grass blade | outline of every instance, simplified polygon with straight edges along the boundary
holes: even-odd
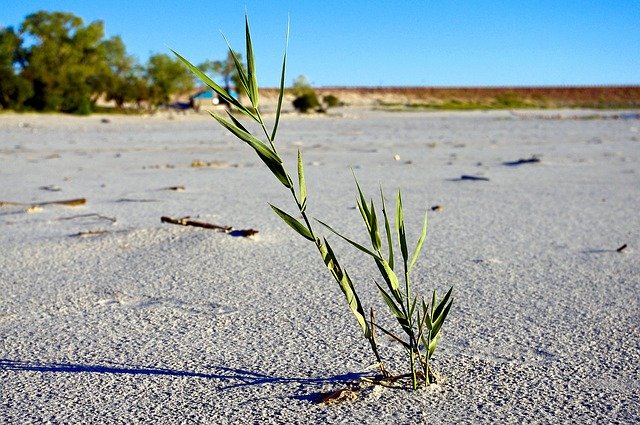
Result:
[[[417,339],[419,339],[424,338],[425,332],[424,334],[424,330],[426,323],[426,319],[428,315],[427,316],[426,311],[423,307],[423,314],[421,315],[420,311],[420,307],[418,307],[417,316],[418,330],[418,334]],[[422,305],[424,308],[424,299],[422,299]],[[427,344],[424,345],[427,346]]]
[[[220,124],[237,137],[251,146],[257,153],[261,159],[286,188],[292,188],[292,183],[284,168],[281,159],[266,145],[261,141],[249,133],[236,119],[232,117],[232,123],[211,112],[209,112],[211,116],[217,120]]]
[[[432,295],[431,310],[431,315],[433,318],[435,308],[436,306],[436,291],[434,290]]]
[[[298,150],[298,169],[299,191],[299,202],[301,206],[301,212],[306,209],[307,193],[304,172],[303,163],[303,159],[300,150]]]
[[[403,211],[401,193],[402,192],[398,191],[396,206],[396,228],[397,232],[402,255],[404,261],[406,266],[408,255],[406,237],[403,216]]]
[[[450,309],[453,301],[452,301],[447,304],[447,305],[442,312],[442,313],[438,318],[434,320],[433,324],[432,335],[437,336],[439,335],[439,332],[442,325],[447,316]]]
[[[418,298],[419,297],[415,296],[412,304],[409,310],[408,317],[412,317],[414,313],[416,305],[417,305]]]
[[[360,213],[366,226],[368,232],[370,233],[371,229],[370,223],[369,220],[369,215],[368,208],[366,204],[363,205],[358,199],[357,201],[357,206]]]
[[[412,270],[411,269],[417,260],[423,244],[425,240],[426,237],[428,221],[427,216],[427,212],[425,211],[423,228],[419,239],[417,243],[415,251],[413,257],[409,266],[409,270]]]
[[[326,264],[332,275],[339,285],[353,314],[360,325],[367,339],[371,337],[371,330],[365,318],[365,314],[363,308],[350,277],[349,277],[347,272],[342,270],[338,263],[334,253],[325,237],[324,244],[319,244],[319,248]]]
[[[220,86],[190,62],[178,53],[171,49],[171,50],[182,63],[205,84],[211,89],[215,91],[220,97],[237,108],[243,113],[255,119],[257,118],[252,112],[248,110],[236,99],[228,93],[225,89]]]
[[[254,109],[258,107],[258,100],[259,96],[258,91],[258,86],[253,49],[251,39],[248,17],[245,14],[246,42],[247,68],[247,93]]]
[[[388,247],[389,253],[388,261],[389,265],[392,270],[394,269],[394,258],[392,237],[390,229],[390,226],[387,213],[385,201],[383,191],[381,186],[380,188],[380,192],[382,208],[385,226],[385,230],[387,238]]]
[[[227,38],[223,34],[223,37],[228,47],[229,52],[233,60],[242,86],[247,94],[249,96],[249,86],[247,72],[246,72],[242,63],[238,57],[236,53],[232,48]]]
[[[377,256],[375,259],[377,265],[380,270],[382,275],[390,289],[395,293],[399,293],[399,281],[397,276],[394,271],[390,268],[389,264],[383,259]]]
[[[237,137],[247,143],[255,150],[271,160],[278,163],[282,163],[281,159],[266,145],[264,143],[244,129],[235,124],[226,120],[211,112],[209,112],[211,116],[217,120],[220,124]]]
[[[358,204],[360,210],[369,231],[371,228],[371,215],[365,198],[358,181],[355,175],[355,173],[352,168],[352,174],[353,174],[356,185],[359,195],[360,200]]]
[[[423,298],[422,301],[423,312],[425,324],[427,328],[431,331],[433,327],[432,325],[431,316],[429,313],[429,309]]]
[[[381,237],[379,231],[376,212],[375,211],[375,207],[372,199],[371,201],[370,208],[370,236],[373,247],[375,251],[380,252],[381,248]]]
[[[383,299],[387,305],[389,309],[396,318],[406,324],[408,323],[407,318],[400,308],[396,305],[392,297],[385,291],[383,287],[373,280],[378,288]]]
[[[314,241],[314,239],[309,229],[297,220],[282,210],[278,208],[271,204],[269,204],[276,213],[286,223],[299,234],[309,240]]]
[[[429,345],[428,352],[428,356],[431,357],[437,347],[439,341],[440,335],[438,334],[430,340]]]
[[[250,134],[249,132],[239,120],[233,116],[230,111],[226,110],[227,114],[231,120],[232,120],[233,124],[241,130],[248,134]]]
[[[264,156],[258,151],[258,155],[265,164],[269,169],[278,179],[285,187],[290,188],[294,185],[293,184],[284,167],[282,163],[278,162],[275,162],[269,158]]]
[[[314,219],[322,225],[332,232],[352,245],[359,250],[377,259],[381,258],[375,253],[354,241],[344,236],[332,228],[332,227],[318,219]]]
[[[283,61],[281,75],[279,91],[279,95],[277,105],[274,125],[271,136],[271,140],[274,141],[276,137],[277,130],[279,123],[284,95],[285,87],[285,82],[286,66],[288,45],[289,33],[289,21],[287,24],[287,30],[285,44],[285,49],[283,57]]]
[[[365,314],[361,303],[350,278],[346,270],[342,279],[339,283],[347,300],[349,306],[353,314],[360,325],[366,338],[370,338],[371,334],[371,331],[365,317]]]
[[[440,301],[435,309],[433,314],[434,320],[438,318],[440,315],[445,305],[449,299],[452,293],[453,287],[451,287],[444,297]]]

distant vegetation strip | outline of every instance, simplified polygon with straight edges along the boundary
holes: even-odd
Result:
[[[640,109],[640,85],[630,85],[626,86],[564,86],[542,87],[325,87],[315,89],[321,95],[335,95],[346,103],[358,102],[377,106],[384,109],[423,109],[448,110],[495,109],[535,108],[545,109],[558,108],[630,109]]]

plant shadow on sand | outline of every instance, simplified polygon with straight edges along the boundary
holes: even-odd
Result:
[[[44,363],[5,359],[0,359],[0,371],[63,373],[86,373],[124,375],[161,376],[198,378],[222,381],[228,384],[220,389],[225,390],[249,386],[276,384],[300,384],[312,387],[327,384],[351,385],[363,378],[369,378],[373,377],[371,373],[351,373],[326,377],[279,377],[241,369],[221,366],[211,366],[215,372],[210,373],[178,370],[154,367],[144,367],[115,364],[111,365],[93,365],[66,363]],[[293,394],[292,398],[314,402],[320,402],[327,393],[322,391],[303,394]]]

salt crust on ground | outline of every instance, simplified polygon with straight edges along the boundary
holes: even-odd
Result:
[[[415,269],[414,281],[422,292],[455,286],[455,303],[433,363],[445,380],[440,386],[416,392],[386,389],[366,392],[356,401],[326,407],[311,401],[318,393],[340,389],[370,366],[372,359],[336,284],[330,279],[313,247],[293,233],[269,210],[268,201],[292,212],[291,200],[250,149],[223,132],[210,117],[198,115],[146,117],[0,114],[0,201],[31,203],[85,197],[88,203],[78,207],[45,205],[40,212],[25,213],[26,205],[0,207],[0,423],[28,423],[636,423],[640,420],[639,396],[640,342],[640,122],[633,119],[574,119],[593,112],[553,111],[547,120],[533,112],[518,117],[506,112],[433,113],[388,113],[348,109],[335,116],[283,117],[279,146],[289,168],[294,171],[296,150],[303,150],[307,171],[310,213],[365,242],[355,205],[351,165],[365,190],[374,196],[381,181],[391,202],[395,188],[402,186],[410,239],[417,239],[423,209],[439,204],[445,209],[431,213],[426,253]],[[371,283],[372,263],[331,237],[367,304],[383,310]],[[162,215],[195,217],[213,223],[260,230],[255,239],[236,238],[214,231],[159,223]],[[391,342],[382,341],[383,354],[397,368],[402,356]],[[543,161],[514,167],[502,163],[534,155]],[[216,163],[215,167],[190,167],[194,160]],[[459,180],[461,175],[484,176],[490,181]],[[82,238],[76,234],[101,231],[106,232]],[[165,189],[184,185],[184,192]]]

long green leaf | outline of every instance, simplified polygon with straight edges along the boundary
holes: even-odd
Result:
[[[338,263],[335,255],[326,238],[324,238],[324,243],[319,245],[320,251],[324,258],[325,263],[336,281],[337,281],[344,295],[351,310],[362,329],[366,338],[371,338],[371,330],[366,320],[364,310],[355,290],[355,288],[347,272],[342,270]]]
[[[282,161],[270,148],[261,141],[252,135],[234,118],[232,118],[232,122],[230,122],[217,115],[212,112],[209,112],[212,117],[216,119],[219,123],[237,137],[251,146],[257,153],[260,158],[285,187],[290,188],[292,187],[292,183],[283,166]],[[239,127],[236,123],[240,124]]]
[[[385,291],[383,287],[373,280],[378,288],[381,295],[383,299],[392,313],[398,320],[402,320],[404,323],[408,323],[407,318],[401,309],[396,305],[394,301],[389,294]]]
[[[317,237],[315,242],[320,252],[324,262],[327,267],[331,272],[335,266],[332,261],[330,257],[329,252],[326,245],[327,244],[328,244],[325,237],[324,242],[324,243],[318,238]]]
[[[435,350],[437,346],[439,341],[440,335],[438,334],[430,340],[429,344],[428,353],[429,358],[431,357]]]
[[[248,17],[245,14],[246,42],[247,68],[247,84],[248,88],[247,93],[251,101],[253,108],[258,108],[258,100],[259,96],[258,91],[258,86],[253,49],[250,32]]]
[[[419,339],[421,339],[425,347],[429,347],[429,343],[425,339],[425,334],[428,340],[430,338],[431,324],[429,317],[427,306],[424,301],[423,297],[421,301],[423,314],[421,316],[418,309],[418,315],[419,327],[418,331]],[[424,332],[425,325],[427,328],[427,332]]]
[[[452,293],[453,287],[451,287],[444,297],[440,301],[436,307],[433,314],[434,320],[438,318],[443,310],[444,306],[448,301]]]
[[[411,318],[412,318],[415,310],[416,305],[417,305],[418,298],[419,297],[415,296],[412,304],[409,310],[408,317]]]
[[[367,228],[370,232],[371,226],[371,215],[365,198],[358,181],[355,175],[355,173],[352,168],[352,174],[353,174],[356,185],[359,195],[360,201],[359,199],[358,205],[364,220],[367,226]]]
[[[442,313],[438,318],[434,320],[433,324],[432,335],[437,336],[439,333],[441,327],[449,312],[452,305],[453,301],[452,301],[447,304],[447,305],[442,312]]]
[[[384,219],[386,236],[387,236],[387,241],[389,253],[388,262],[391,269],[394,270],[394,262],[393,243],[392,238],[388,216],[383,192],[382,187],[380,187],[380,192],[382,208],[383,215]]]
[[[359,250],[377,259],[381,258],[375,253],[354,241],[344,236],[335,230],[331,226],[318,219],[314,219],[322,225],[332,232],[352,245]]]
[[[376,282],[375,283],[378,289],[382,298],[391,312],[396,318],[402,329],[409,337],[409,338],[413,338],[413,329],[411,329],[411,323],[409,319],[402,309],[398,308],[398,307],[389,294],[381,285]]]
[[[412,259],[409,266],[409,270],[412,270],[411,269],[417,260],[426,237],[428,221],[427,223],[427,212],[425,211],[423,228],[419,239],[417,243],[415,251]]]
[[[265,144],[247,131],[217,115],[210,111],[209,110],[210,115],[214,118],[224,127],[237,137],[247,143],[257,152],[274,161],[282,164],[282,160]]]
[[[424,327],[425,329],[427,315],[425,314],[420,315],[420,307],[418,307],[417,315],[418,329],[418,335],[417,339],[423,338],[425,333],[424,332]],[[424,299],[423,297],[422,302],[423,308],[424,306]],[[425,312],[424,308],[422,312]],[[425,346],[427,345],[426,343]]]
[[[242,86],[247,94],[249,96],[249,86],[247,73],[239,58],[236,53],[232,48],[227,38],[223,34],[223,37],[228,47],[229,52],[231,55],[235,65],[237,72],[239,78]]]
[[[434,312],[436,305],[436,291],[434,290],[432,295],[431,310],[431,314],[432,318],[434,316]]]
[[[372,199],[371,201],[370,208],[370,234],[372,245],[375,251],[380,251],[381,247],[381,237],[379,231],[376,212],[375,211],[375,207]]]
[[[285,44],[285,49],[283,57],[281,76],[279,90],[279,94],[276,112],[274,125],[271,136],[271,140],[274,141],[276,137],[277,129],[279,124],[281,112],[285,89],[285,80],[287,55],[289,34],[289,20],[287,26],[287,30]]]
[[[377,257],[375,259],[377,265],[380,270],[383,277],[390,288],[394,292],[399,292],[399,281],[397,276],[394,271],[390,268],[389,264],[383,258]]]
[[[406,266],[408,256],[407,247],[406,236],[403,217],[403,211],[401,193],[402,192],[398,191],[396,206],[396,228],[397,232],[402,255],[404,261]]]
[[[246,108],[236,99],[232,96],[223,88],[216,83],[189,61],[174,50],[172,48],[171,50],[181,62],[205,84],[214,91],[227,102],[233,105],[243,113],[251,117],[255,120],[256,118],[255,114],[250,111]]]
[[[229,111],[227,109],[227,114],[232,121],[234,125],[244,132],[248,134],[250,134],[249,130],[247,130],[245,126]]]
[[[257,153],[259,157],[267,166],[270,170],[278,179],[285,187],[290,188],[294,185],[293,184],[284,167],[282,163],[272,161],[270,158],[264,157],[259,151],[258,153]]]
[[[286,222],[289,226],[302,236],[309,240],[314,241],[314,239],[309,229],[297,220],[285,212],[271,204],[269,204],[274,211],[279,215],[282,220]]]
[[[432,330],[432,325],[431,316],[427,305],[424,301],[424,297],[422,300],[423,314],[423,315],[425,322],[425,324],[429,330]]]
[[[306,208],[307,194],[305,178],[304,173],[303,159],[300,150],[298,150],[298,169],[299,191],[299,200],[301,207],[301,211],[304,211]]]
[[[365,203],[364,206],[358,199],[357,201],[357,205],[359,212],[360,212],[367,229],[367,230],[370,234],[371,231],[370,220],[369,214],[368,207]]]
[[[351,279],[346,271],[340,284],[340,285],[344,292],[349,306],[361,327],[364,333],[366,338],[370,338],[371,335],[371,331],[367,322],[363,308]],[[348,288],[348,291],[347,291],[343,288]]]

